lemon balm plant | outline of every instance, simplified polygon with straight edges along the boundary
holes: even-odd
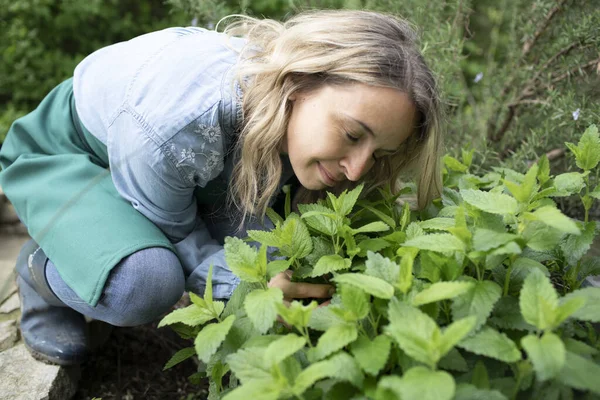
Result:
[[[548,161],[544,156],[524,174],[501,167],[480,177],[469,173],[472,153],[464,151],[461,160],[445,156],[444,193],[425,213],[411,212],[407,204],[400,205],[388,190],[380,190],[376,196],[359,200],[362,187],[309,205],[299,205],[299,214],[291,212],[288,199],[283,218],[272,211],[268,212],[276,228],[269,232],[250,231],[248,241],[259,242],[259,250],[237,238],[226,238],[225,248],[228,265],[242,281],[227,304],[213,300],[210,273],[203,299],[191,293],[192,305],[168,314],[158,326],[170,325],[182,336],[193,340],[195,345],[179,351],[166,365],[166,369],[194,355],[200,360],[200,375],[209,377],[211,399],[431,399],[538,399],[579,397],[600,398],[600,344],[593,323],[600,322],[600,288],[581,286],[588,275],[600,274],[600,260],[584,256],[593,241],[598,226],[586,214],[595,200],[600,199],[600,188],[593,187],[600,159],[600,141],[596,125],[586,129],[577,145],[567,143],[581,171],[551,176]],[[328,306],[317,307],[317,302],[284,304],[281,290],[267,287],[268,280],[280,271],[291,269],[295,280],[334,283],[338,290]],[[560,212],[552,198],[579,194],[586,210],[585,221],[574,221]],[[276,247],[277,260],[268,260],[267,247]]]

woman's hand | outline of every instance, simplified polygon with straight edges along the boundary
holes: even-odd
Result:
[[[327,284],[317,284],[293,282],[291,280],[293,272],[292,270],[287,270],[276,274],[268,283],[268,287],[276,287],[282,290],[284,297],[284,303],[288,306],[293,299],[304,298],[331,298],[335,291],[335,287]],[[327,306],[330,302],[329,300],[319,305],[321,306]]]

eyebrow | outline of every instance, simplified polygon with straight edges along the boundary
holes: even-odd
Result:
[[[375,135],[373,131],[368,125],[361,121],[347,114],[343,113],[339,113],[340,116],[347,120],[350,120],[358,124],[366,131],[375,138]],[[396,149],[392,149],[394,150],[388,149],[382,149],[380,150],[389,153],[394,153],[398,150]]]

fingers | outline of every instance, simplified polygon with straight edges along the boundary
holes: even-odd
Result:
[[[281,289],[284,295],[284,298],[330,298],[335,292],[335,287],[327,284],[316,284],[291,282],[291,277],[294,271],[287,270],[278,274],[269,281],[268,287],[277,287]]]

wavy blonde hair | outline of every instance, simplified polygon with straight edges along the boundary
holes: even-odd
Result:
[[[230,189],[230,199],[242,213],[244,219],[249,215],[264,216],[270,200],[276,193],[282,174],[280,147],[285,136],[292,109],[289,96],[300,91],[309,92],[325,85],[344,85],[355,83],[398,89],[409,96],[416,108],[418,117],[414,133],[404,142],[400,151],[393,155],[380,158],[373,168],[358,182],[345,182],[331,192],[337,192],[364,182],[367,193],[378,186],[390,184],[393,191],[399,190],[402,176],[407,173],[417,175],[417,202],[420,209],[439,194],[442,188],[440,161],[442,142],[442,113],[436,81],[419,50],[417,35],[408,22],[391,14],[353,10],[308,10],[300,13],[283,22],[240,15],[226,16],[240,18],[225,28],[224,33],[230,36],[241,36],[248,40],[240,52],[236,79],[242,91],[242,126],[236,149],[240,161],[236,164]],[[324,193],[305,191],[302,202],[314,201]]]

